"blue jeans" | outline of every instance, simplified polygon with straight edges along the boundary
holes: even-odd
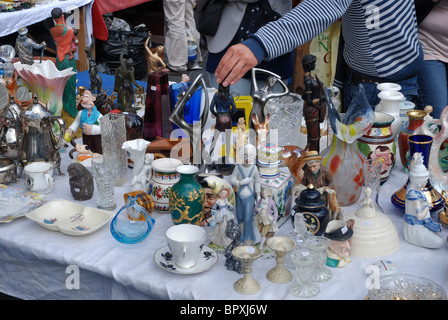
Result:
[[[344,111],[348,110],[352,99],[355,95],[358,89],[358,85],[361,84],[364,88],[366,97],[371,106],[375,109],[376,105],[380,103],[380,99],[378,98],[378,94],[380,91],[376,88],[378,83],[362,82],[358,84],[351,83],[351,76],[346,76],[344,86],[344,95],[343,97]],[[418,99],[418,93],[417,76],[413,76],[415,77],[408,78],[404,80],[393,82],[399,84],[402,88],[400,92],[404,95],[406,100],[414,102]]]
[[[435,118],[439,118],[442,111],[448,104],[448,63],[435,60],[425,60],[419,73],[418,74],[419,96],[419,105],[423,107],[430,104],[433,108],[433,112],[430,114]]]

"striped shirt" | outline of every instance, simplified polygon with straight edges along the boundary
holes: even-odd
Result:
[[[417,25],[413,0],[305,0],[280,19],[261,28],[251,37],[258,40],[264,48],[265,52],[264,59],[269,60],[290,51],[314,38],[330,26],[333,22],[342,17],[342,33],[345,41],[343,56],[348,66],[355,72],[378,78],[393,79],[398,77],[405,78],[415,74],[418,62],[421,57],[421,49],[417,34]]]

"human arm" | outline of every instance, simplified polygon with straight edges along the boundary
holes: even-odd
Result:
[[[248,40],[230,47],[221,60],[216,70],[215,75],[218,84],[222,82],[224,86],[233,85],[241,79],[244,74],[257,65],[264,59],[269,60],[291,51],[297,47],[309,41],[326,29],[335,21],[340,18],[351,4],[352,0],[308,0],[302,2],[293,9],[278,20],[270,23],[259,29],[254,35],[250,35]]]

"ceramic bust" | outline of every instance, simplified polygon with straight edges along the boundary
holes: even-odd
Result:
[[[334,267],[344,267],[351,261],[350,256],[351,243],[351,239],[353,235],[353,229],[354,221],[355,220],[351,219],[347,221],[337,220],[330,221],[323,236],[331,240],[330,244],[327,250],[327,266]]]
[[[236,199],[236,217],[239,224],[243,224],[242,241],[248,241],[255,242],[255,234],[253,224],[253,213],[256,199],[258,200],[260,196],[260,178],[258,170],[255,164],[257,151],[254,145],[250,144],[246,144],[240,151],[243,163],[236,165],[231,176],[231,183],[238,188]]]
[[[211,217],[209,220],[209,224],[212,228],[209,232],[209,237],[213,245],[213,246],[217,246],[219,251],[224,250],[233,240],[226,235],[226,228],[229,221],[234,219],[234,213],[233,215],[234,206],[229,202],[228,198],[231,193],[229,188],[222,187],[218,193],[214,204],[211,209]]]
[[[262,251],[267,237],[272,237],[273,234],[278,231],[277,221],[278,215],[278,211],[275,202],[272,198],[272,193],[269,188],[265,188],[261,190],[261,196],[254,207],[255,219],[259,227],[259,230],[261,235],[261,239],[259,247]]]
[[[409,175],[410,181],[406,190],[405,211],[404,222],[405,220],[404,231],[404,236],[405,240],[415,245],[428,248],[438,248],[442,246],[444,241],[440,235],[441,229],[441,225],[433,220],[430,215],[430,206],[423,192],[423,190],[429,178],[429,173],[423,162],[423,155],[420,153],[414,153],[410,166],[410,171]]]
[[[79,111],[74,121],[67,130],[65,140],[69,141],[74,134],[80,126],[82,130],[82,136],[83,144],[89,145],[91,152],[102,154],[101,135],[100,119],[103,115],[96,109],[95,102],[96,98],[89,90],[85,90],[80,103],[84,110]]]

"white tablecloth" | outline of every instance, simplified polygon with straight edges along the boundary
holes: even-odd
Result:
[[[154,212],[153,216],[156,221],[154,228],[145,240],[136,244],[123,244],[115,240],[109,231],[109,224],[96,232],[82,237],[70,236],[43,228],[34,222],[24,217],[0,225],[0,291],[24,299],[155,299],[236,300],[243,299],[260,300],[269,299],[274,300],[297,299],[287,292],[291,284],[275,284],[266,279],[266,273],[275,266],[275,259],[259,259],[254,262],[252,275],[261,284],[261,291],[253,295],[242,295],[235,292],[233,288],[234,282],[241,278],[240,274],[225,269],[225,256],[220,255],[217,264],[207,272],[191,275],[182,275],[170,273],[158,267],[154,261],[154,253],[166,244],[164,233],[173,224],[169,215]],[[380,204],[388,215],[394,222],[400,236],[400,248],[396,253],[380,258],[392,260],[402,273],[422,276],[431,279],[448,290],[448,251],[445,245],[438,249],[426,249],[407,243],[403,238],[403,212],[391,204],[389,196],[406,182],[407,176],[403,173],[401,164],[397,162],[390,178],[380,189],[381,199]],[[352,261],[343,268],[332,268],[333,276],[331,280],[320,284],[321,293],[312,299],[360,300],[365,298],[367,293],[366,280],[370,273],[366,273],[366,268],[380,259],[352,257]],[[60,176],[55,172],[56,186],[48,200],[62,198],[73,201],[68,184],[68,174]],[[80,289],[67,289],[66,282],[71,274],[65,270],[70,266],[77,266],[80,271]],[[123,186],[114,188],[117,201],[116,213],[124,203],[123,194],[130,191],[128,183]],[[292,231],[292,225],[288,220],[280,229],[278,235]],[[62,169],[64,173],[70,162],[68,151],[63,154]],[[81,203],[86,206],[96,207],[96,190],[93,198]],[[351,208],[343,207],[344,214],[356,209],[356,205]],[[15,187],[24,187],[22,178],[18,184],[10,184]],[[443,226],[442,237],[447,238],[447,228]]]
[[[58,0],[56,1],[52,1],[46,4],[36,4],[33,8],[12,12],[6,12],[0,13],[0,37],[2,37],[17,32],[21,27],[26,27],[51,17],[51,10],[56,7],[60,7],[65,12],[70,11],[83,6],[88,5],[86,12],[86,34],[88,35],[92,33],[92,21],[90,12],[92,4],[94,0]],[[89,41],[90,37],[89,35],[87,40]],[[89,46],[90,42],[87,43]]]

